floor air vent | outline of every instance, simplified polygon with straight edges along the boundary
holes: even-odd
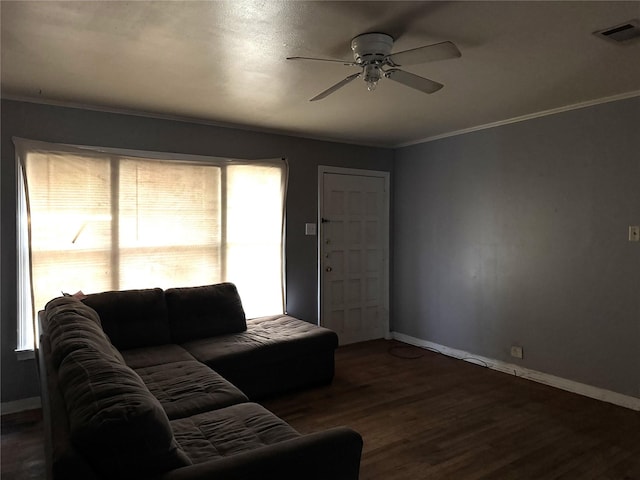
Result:
[[[594,34],[605,39],[618,43],[625,44],[640,38],[640,29],[638,20],[630,20],[630,21],[602,30],[593,33]]]

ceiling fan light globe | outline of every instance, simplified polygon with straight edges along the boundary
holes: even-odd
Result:
[[[382,72],[378,66],[374,64],[369,64],[364,67],[363,71],[364,81],[366,82],[368,91],[374,91],[377,85],[377,82],[380,80]]]
[[[381,77],[381,70],[377,65],[373,64],[369,64],[364,67],[363,71],[364,77],[364,81],[368,83],[371,82],[377,82]]]

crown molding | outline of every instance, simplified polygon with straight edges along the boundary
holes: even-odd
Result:
[[[502,126],[566,112],[617,101],[636,97],[640,96],[640,90],[638,90],[616,95],[569,105],[524,115],[486,124],[476,126],[423,138],[421,139],[394,145],[396,149],[430,142],[442,139],[466,134]]]

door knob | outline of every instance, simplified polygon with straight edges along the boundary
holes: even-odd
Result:
[[[328,266],[328,268],[327,266],[325,270],[326,272],[330,272],[332,271],[332,267]]]

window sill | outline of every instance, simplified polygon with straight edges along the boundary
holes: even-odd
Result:
[[[15,350],[16,356],[18,361],[23,361],[35,359],[35,354],[33,349],[26,349],[22,350]]]

